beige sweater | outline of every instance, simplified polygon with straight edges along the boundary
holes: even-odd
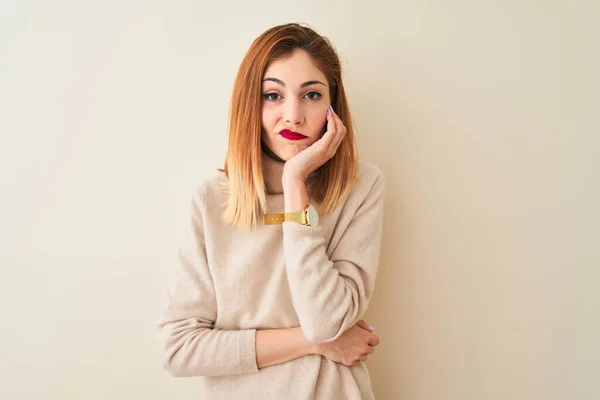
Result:
[[[362,400],[374,398],[369,373],[365,364],[349,367],[331,361],[319,355],[308,355],[285,363],[258,369],[255,350],[255,331],[262,329],[288,328],[300,326],[308,339],[315,342],[333,341],[363,317],[373,293],[378,265],[382,230],[384,190],[384,177],[378,166],[360,161],[358,172],[359,181],[345,202],[328,215],[322,215],[320,227],[309,227],[287,221],[280,225],[260,225],[257,231],[245,232],[224,223],[220,214],[220,206],[226,200],[219,182],[227,179],[222,172],[201,183],[192,197],[190,218],[184,242],[179,245],[178,278],[169,293],[166,311],[158,326],[165,337],[165,368],[174,376],[199,376],[201,399],[228,399],[295,400],[324,399]],[[281,181],[283,165],[263,154],[269,213],[284,212],[284,198]]]

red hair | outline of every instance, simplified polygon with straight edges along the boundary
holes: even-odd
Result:
[[[255,39],[241,63],[234,84],[230,108],[228,148],[223,170],[219,170],[227,176],[226,188],[228,196],[223,213],[224,220],[244,229],[253,229],[266,211],[266,191],[263,177],[261,148],[262,116],[262,81],[264,73],[271,62],[288,56],[297,49],[306,51],[326,77],[329,83],[331,103],[333,108],[346,127],[347,133],[334,156],[319,168],[318,178],[312,188],[311,197],[319,203],[319,213],[324,215],[336,208],[348,195],[356,178],[358,159],[350,112],[342,80],[341,64],[335,50],[327,38],[320,35],[310,28],[293,23],[273,27]]]

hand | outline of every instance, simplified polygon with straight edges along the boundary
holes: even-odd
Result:
[[[309,175],[334,156],[340,144],[348,131],[341,120],[330,106],[331,114],[327,112],[327,130],[324,135],[310,146],[286,161],[283,173],[283,181],[290,180],[290,181],[301,180],[305,182]]]
[[[332,361],[343,364],[349,367],[355,366],[367,360],[369,355],[374,353],[374,347],[379,344],[379,337],[371,332],[367,324],[361,320],[351,328],[345,332],[337,339],[331,342],[319,344],[317,353]]]

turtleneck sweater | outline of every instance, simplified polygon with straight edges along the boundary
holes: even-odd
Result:
[[[222,171],[200,182],[192,196],[189,219],[177,252],[174,274],[175,279],[168,293],[165,311],[158,325],[164,339],[165,367],[173,376],[198,377],[200,398],[282,400],[336,399],[353,400],[374,399],[369,373],[365,362],[351,368],[318,355],[306,355],[291,361],[259,369],[256,360],[255,339],[257,330],[300,327],[309,341],[319,343],[333,341],[363,317],[373,294],[378,267],[382,232],[385,181],[381,170],[374,164],[360,161],[357,172],[357,180],[347,198],[331,212],[321,216],[319,227],[308,226],[286,221],[279,225],[260,225],[253,231],[245,231],[225,222],[221,215],[226,198],[222,184],[228,179]],[[282,180],[284,162],[270,157],[263,149],[262,160],[269,213],[284,213],[284,200]],[[317,176],[315,170],[305,184],[310,185]],[[319,205],[310,197],[311,204]]]

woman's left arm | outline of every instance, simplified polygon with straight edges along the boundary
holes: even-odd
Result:
[[[384,176],[379,168],[373,165],[368,170],[371,174],[364,174],[359,184],[367,185],[360,206],[342,211],[339,223],[343,222],[343,218],[348,218],[347,226],[330,258],[326,252],[326,243],[321,227],[306,226],[293,222],[283,222],[283,228],[285,261],[293,303],[299,318],[302,329],[307,339],[313,343],[321,343],[333,341],[350,328],[363,316],[372,297],[379,260],[382,233],[385,184]],[[289,182],[284,189],[286,213],[309,201],[303,182]]]

